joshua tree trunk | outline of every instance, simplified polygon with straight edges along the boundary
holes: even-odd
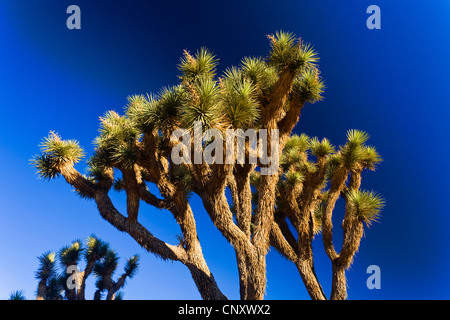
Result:
[[[43,279],[39,281],[38,286],[37,295],[36,300],[45,300],[46,296],[46,287],[47,279]]]
[[[190,236],[185,238],[186,247],[169,245],[156,238],[145,228],[139,222],[130,223],[113,205],[109,197],[105,193],[100,193],[96,198],[97,206],[103,218],[104,218],[119,230],[126,232],[140,245],[148,251],[158,255],[165,260],[168,259],[181,262],[188,267],[199,292],[203,299],[213,299],[217,300],[226,299],[226,296],[222,294],[204,259],[197,237]],[[177,217],[182,220],[189,219],[193,212],[189,209],[184,217]]]

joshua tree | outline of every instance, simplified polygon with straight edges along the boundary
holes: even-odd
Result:
[[[37,296],[36,300],[45,300],[47,291],[47,284],[51,282],[49,281],[56,276],[55,263],[55,253],[49,251],[44,253],[38,258],[39,262],[39,267],[35,274],[36,278],[39,282],[38,281]]]
[[[319,75],[317,54],[312,47],[290,33],[279,32],[269,36],[270,50],[267,57],[243,58],[239,66],[226,69],[220,77],[216,75],[217,59],[209,50],[202,48],[194,56],[185,50],[179,65],[180,84],[162,89],[158,94],[137,95],[129,96],[124,115],[109,111],[102,117],[94,154],[88,160],[88,175],[82,175],[74,167],[84,156],[84,152],[76,140],[63,140],[54,131],[42,142],[42,154],[35,156],[33,162],[40,176],[49,180],[62,175],[81,197],[94,200],[102,217],[119,230],[126,232],[141,246],[165,260],[179,261],[188,268],[203,299],[225,299],[204,259],[188,194],[194,192],[200,197],[211,220],[235,250],[242,299],[263,299],[266,287],[266,255],[271,245],[296,265],[311,298],[326,299],[314,270],[311,244],[316,233],[322,230],[324,247],[333,265],[332,299],[346,299],[345,272],[358,248],[363,231],[363,222],[369,223],[376,218],[383,202],[374,192],[360,191],[361,171],[373,168],[381,160],[375,148],[365,145],[369,135],[359,130],[348,130],[346,143],[337,149],[327,140],[292,134],[305,103],[313,103],[322,99],[324,85]],[[154,207],[167,210],[173,215],[181,230],[180,244],[169,244],[156,237],[138,221],[141,201]],[[332,216],[336,201],[341,197],[345,200],[344,239],[342,250],[337,254],[332,241]],[[111,188],[126,193],[126,216],[117,210],[108,194]],[[255,149],[252,128],[260,141],[265,137],[265,150]],[[148,188],[156,185],[162,198],[157,197]],[[214,156],[215,161],[206,161],[204,155]],[[271,155],[269,161],[263,161],[262,154]],[[224,151],[229,159],[222,161]],[[185,138],[194,135],[194,141]]]
[[[135,255],[128,259],[126,263],[124,272],[116,282],[111,279],[117,268],[119,256],[110,248],[108,244],[99,239],[94,234],[87,238],[86,248],[84,248],[80,240],[76,240],[69,245],[61,248],[58,255],[54,252],[47,252],[38,257],[40,265],[35,277],[39,280],[37,294],[37,300],[60,300],[64,299],[71,300],[85,300],[85,295],[86,281],[88,277],[93,271],[97,277],[97,290],[94,296],[94,299],[100,300],[101,294],[106,289],[108,293],[105,299],[110,300],[123,299],[123,292],[115,297],[116,292],[125,286],[125,282],[127,278],[132,278],[136,273],[139,266],[139,256]],[[85,270],[81,272],[78,268],[81,258],[84,258],[85,264]],[[58,257],[62,270],[59,275],[55,262]],[[14,297],[21,296],[16,293]]]
[[[117,281],[113,281],[112,277],[117,267],[118,256],[113,250],[109,250],[106,254],[101,260],[96,262],[94,266],[94,271],[98,278],[96,284],[97,290],[94,297],[96,300],[100,299],[102,293],[105,289],[107,292],[106,300],[115,300],[117,297],[122,298],[123,294],[116,296],[116,294],[124,285],[127,278],[132,278],[137,271],[138,263],[138,256],[133,256],[132,258],[128,259],[125,268],[125,272],[119,277]]]

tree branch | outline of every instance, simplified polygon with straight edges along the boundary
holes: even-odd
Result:
[[[138,186],[139,195],[141,198],[143,200],[148,204],[153,206],[159,209],[170,209],[172,205],[170,201],[163,199],[161,199],[156,196],[148,190],[146,186],[143,183]]]
[[[348,172],[344,167],[340,167],[335,173],[332,179],[330,188],[322,213],[322,231],[324,247],[327,254],[330,260],[334,261],[338,256],[335,250],[333,242],[333,233],[332,214],[336,203],[340,195],[342,190],[345,186],[345,182],[347,178]]]
[[[286,237],[286,233],[282,231],[282,227],[280,226],[278,222],[274,221],[272,225],[270,236],[270,241],[271,245],[275,247],[281,254],[289,260],[294,263],[298,260],[298,256],[294,248],[296,247],[295,242],[293,247],[292,244],[292,238],[289,242]],[[293,239],[292,233],[289,232]]]
[[[131,235],[137,242],[148,251],[160,257],[164,260],[168,259],[175,261],[186,262],[187,258],[185,250],[181,247],[168,244],[157,238],[138,222],[133,223],[129,223],[126,217],[121,214],[113,205],[108,195],[104,192],[99,192],[95,194],[95,199],[99,211],[102,217],[109,222],[120,231],[124,231]]]

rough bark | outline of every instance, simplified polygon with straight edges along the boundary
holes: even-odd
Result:
[[[37,295],[36,300],[45,300],[46,296],[46,287],[47,279],[43,279],[39,281],[38,286]]]

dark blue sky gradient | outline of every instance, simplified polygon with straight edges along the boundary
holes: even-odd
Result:
[[[145,252],[126,234],[121,233],[102,220],[93,203],[77,198],[62,178],[49,183],[38,179],[28,160],[38,152],[38,143],[53,129],[66,138],[76,138],[89,154],[93,151],[92,142],[97,133],[99,116],[111,108],[121,113],[128,95],[155,92],[164,86],[177,83],[177,64],[184,48],[194,52],[203,45],[209,48],[220,58],[220,71],[239,62],[243,56],[267,55],[268,49],[266,35],[280,29],[293,32],[314,45],[320,56],[320,68],[327,87],[324,102],[307,106],[295,131],[313,136],[327,137],[336,145],[344,143],[346,131],[353,128],[367,131],[384,160],[377,171],[363,175],[363,189],[374,189],[385,197],[387,204],[380,221],[367,230],[353,264],[348,273],[349,299],[449,299],[449,196],[448,145],[450,113],[449,109],[450,5],[449,1],[366,1],[362,0],[278,1],[121,1],[5,0],[0,3],[0,237],[0,299],[6,299],[13,290],[23,289],[28,298],[34,298],[36,283],[34,276],[38,255],[47,250],[55,250],[77,238],[84,238],[93,232],[110,243],[124,260],[136,252],[142,255],[141,271],[125,288],[125,299],[200,299],[187,268],[178,263],[164,262]],[[206,260],[222,290],[230,298],[237,299],[239,295],[237,273],[233,249],[214,228],[197,197],[192,197],[193,207]],[[309,299],[294,265],[272,250],[268,256],[268,299]],[[157,236],[170,243],[176,243],[177,225],[167,212],[146,208],[140,215],[141,222]],[[321,237],[313,242],[318,276],[328,296],[331,284],[331,266],[324,252]],[[73,3],[81,7],[81,30],[68,30],[66,8]],[[366,9],[371,3],[381,7],[381,30],[368,30]],[[368,290],[366,268],[373,264],[381,267],[381,290]],[[336,245],[340,244],[340,212],[336,212]],[[114,194],[113,198],[121,211],[125,208],[122,195]]]

